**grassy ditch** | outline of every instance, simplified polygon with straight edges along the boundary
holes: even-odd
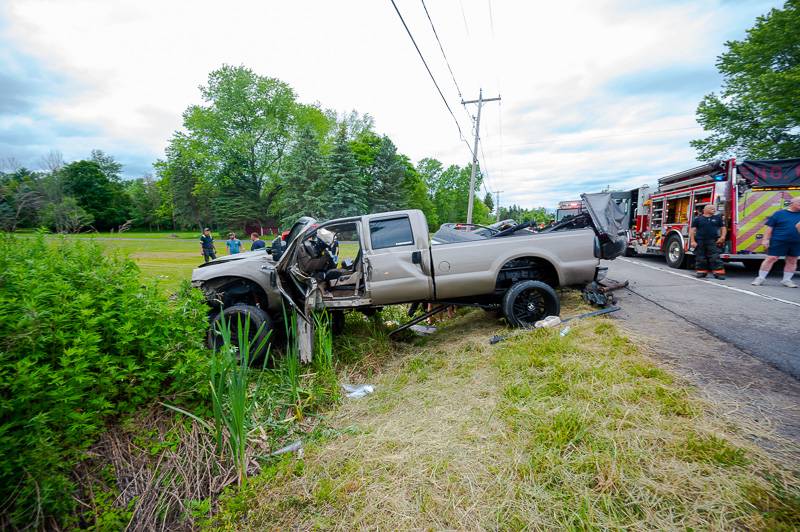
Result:
[[[565,337],[556,329],[513,334],[506,342],[491,347],[486,340],[499,329],[497,322],[474,310],[442,325],[437,335],[384,349],[380,336],[362,344],[344,337],[337,343],[343,355],[360,361],[340,368],[340,376],[376,384],[377,392],[364,399],[347,401],[311,432],[303,456],[288,455],[269,461],[245,489],[227,493],[209,526],[229,529],[342,528],[447,528],[574,529],[607,528],[667,529],[671,528],[789,530],[800,526],[800,495],[797,476],[768,459],[696,397],[693,391],[654,364],[606,318],[574,323]],[[575,303],[567,301],[565,315],[577,309]]]

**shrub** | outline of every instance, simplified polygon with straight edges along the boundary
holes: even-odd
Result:
[[[0,442],[0,500],[5,501],[0,526],[42,524],[45,517],[63,524],[74,512],[72,470],[107,422],[161,395],[194,390],[205,372],[206,354],[201,341],[207,323],[200,295],[186,288],[174,303],[166,300],[153,284],[143,285],[134,262],[117,256],[105,256],[97,243],[65,240],[46,241],[43,236],[22,239],[0,234]]]

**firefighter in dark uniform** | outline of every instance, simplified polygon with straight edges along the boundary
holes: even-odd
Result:
[[[724,244],[726,235],[726,228],[722,216],[715,214],[716,208],[710,204],[705,206],[701,215],[694,218],[691,225],[690,236],[690,244],[694,249],[696,268],[696,274],[698,278],[705,278],[710,271],[717,279],[725,279],[725,271],[720,257],[720,253]]]

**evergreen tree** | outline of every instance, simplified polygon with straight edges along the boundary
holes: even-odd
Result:
[[[485,205],[489,210],[489,212],[493,212],[494,210],[494,201],[492,196],[490,192],[487,191],[484,198],[483,202]]]
[[[300,130],[296,145],[289,156],[287,176],[283,188],[282,224],[291,225],[302,216],[310,216],[320,219],[325,216],[326,199],[328,195],[325,179],[324,164],[320,151],[320,143],[314,131],[309,127],[304,127]]]
[[[403,185],[405,174],[403,162],[398,155],[395,144],[385,135],[381,140],[378,152],[375,158],[374,167],[371,180],[368,184],[368,200],[370,212],[382,212],[396,210],[403,208],[405,202]]]
[[[348,142],[346,127],[341,125],[336,137],[333,150],[329,158],[329,181],[328,194],[329,200],[328,217],[333,218],[362,215],[366,213],[367,209],[366,192],[363,181],[360,177],[352,151]]]

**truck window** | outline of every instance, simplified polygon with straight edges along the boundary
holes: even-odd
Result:
[[[406,215],[401,217],[370,221],[370,236],[372,249],[382,249],[400,246],[413,245],[414,240],[410,222]]]

